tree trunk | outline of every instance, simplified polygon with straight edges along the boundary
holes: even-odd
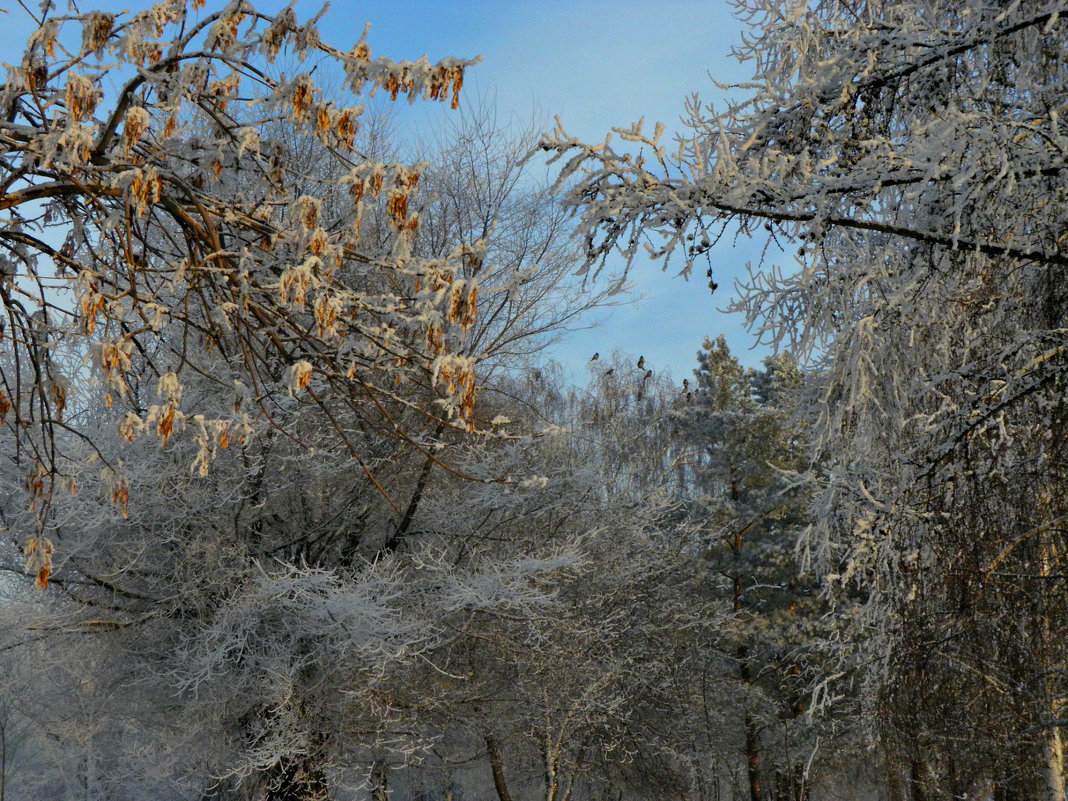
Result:
[[[910,770],[909,783],[910,791],[909,795],[910,801],[926,801],[926,796],[924,780],[922,775],[923,771],[920,762],[914,758],[910,763]]]
[[[748,698],[746,698],[744,716],[744,735],[749,795],[749,801],[761,801],[759,735],[756,722],[750,710]],[[751,676],[748,660],[748,648],[744,645],[740,645],[737,651],[740,667],[740,678],[747,692],[751,684]]]
[[[756,725],[752,715],[747,709],[744,716],[745,734],[745,745],[747,765],[747,773],[750,801],[761,801],[759,741]]]
[[[384,761],[376,759],[372,766],[371,779],[372,783],[370,801],[388,801],[388,767]]]
[[[1059,728],[1054,726],[1046,739],[1045,746],[1045,779],[1046,801],[1066,801],[1066,790],[1063,755],[1063,746]]]
[[[512,801],[505,777],[503,762],[497,741],[492,735],[486,735],[484,738],[491,767],[494,784],[499,801]]]
[[[739,676],[746,691],[744,719],[744,732],[749,801],[761,801],[759,739],[755,721],[749,707],[748,690],[752,683],[752,679],[748,661],[748,647],[744,642],[737,647],[737,656],[739,663]],[[742,610],[741,550],[743,543],[743,535],[748,531],[748,526],[735,532],[732,548],[735,567],[732,584],[733,607],[735,614],[740,614]],[[737,501],[739,494],[737,483],[732,480],[731,487],[732,500]]]
[[[737,647],[737,657],[739,661],[739,676],[746,693],[744,700],[745,708],[743,717],[745,753],[749,794],[749,801],[761,801],[759,737],[756,722],[749,707],[748,691],[752,681],[748,660],[748,647],[743,643]],[[735,604],[736,612],[740,607],[740,580],[735,576]]]
[[[557,797],[559,790],[559,780],[557,763],[547,748],[545,759],[545,801],[557,801]]]
[[[793,765],[784,769],[777,770],[775,776],[774,797],[776,801],[808,801],[809,791],[804,774],[804,767],[800,765]]]
[[[1045,801],[1066,801],[1066,787],[1064,769],[1063,745],[1059,727],[1053,724],[1043,743],[1043,754]],[[1059,693],[1057,683],[1049,678],[1051,663],[1055,662],[1057,645],[1051,620],[1052,604],[1042,606],[1041,631],[1041,668],[1048,676],[1043,682],[1045,712],[1055,721],[1059,718],[1060,711],[1056,700]],[[1053,575],[1058,562],[1057,549],[1048,527],[1040,537],[1040,576],[1047,578]]]
[[[382,547],[383,552],[388,553],[395,551],[408,533],[424,494],[435,461],[433,457],[428,455],[421,469],[415,488],[404,513],[393,532]],[[436,438],[442,434],[445,428],[445,422],[440,422],[432,435]]]

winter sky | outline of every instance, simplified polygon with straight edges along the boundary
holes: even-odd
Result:
[[[598,143],[613,126],[628,126],[643,116],[650,130],[657,120],[676,131],[686,98],[695,91],[721,108],[724,93],[713,84],[748,80],[753,71],[728,55],[745,27],[732,16],[729,0],[571,0],[564,2],[493,0],[335,0],[319,24],[324,39],[346,50],[358,39],[366,22],[373,23],[368,41],[375,53],[401,59],[483,56],[483,61],[467,74],[465,96],[493,99],[500,119],[526,124],[534,116],[548,128],[558,115],[568,134]],[[719,290],[712,296],[701,264],[689,282],[665,272],[647,260],[634,264],[630,278],[638,302],[595,315],[596,327],[575,333],[550,353],[583,382],[588,359],[594,352],[642,355],[657,372],[668,369],[677,382],[690,375],[702,338],[725,334],[732,349],[746,363],[757,365],[767,350],[749,350],[755,339],[743,329],[740,318],[719,311],[731,298],[735,278],[744,275],[745,263],[760,260],[761,243],[725,237],[711,255]],[[11,12],[0,17],[6,32],[0,40],[0,61],[16,61],[20,44],[32,29],[17,0],[0,0],[0,7]],[[110,11],[145,7],[141,1],[78,0],[82,12],[94,7]],[[402,124],[433,127],[433,116],[448,109],[423,112],[405,113]],[[301,0],[295,6],[300,17],[314,15],[322,4]],[[283,4],[270,0],[257,4],[271,10]],[[783,262],[789,257],[774,252],[768,257]],[[24,0],[35,11],[38,0]],[[61,11],[65,0],[55,0]],[[609,270],[622,268],[619,260]]]

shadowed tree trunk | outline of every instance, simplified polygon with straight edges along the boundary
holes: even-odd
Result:
[[[512,801],[510,793],[507,785],[502,758],[497,741],[492,735],[486,735],[484,739],[487,749],[487,753],[490,761],[494,785],[499,801]]]
[[[371,791],[371,801],[388,801],[388,765],[382,760],[376,760],[373,765],[371,779],[372,784]]]

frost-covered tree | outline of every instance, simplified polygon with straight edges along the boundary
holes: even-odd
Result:
[[[416,149],[428,165],[421,178],[419,203],[420,227],[413,249],[416,255],[446,257],[458,242],[487,242],[482,260],[464,265],[463,278],[477,276],[482,285],[508,289],[481,293],[479,315],[465,342],[465,350],[479,355],[483,366],[529,367],[541,350],[579,324],[582,313],[609,300],[621,287],[616,281],[582,287],[574,275],[581,256],[571,238],[570,217],[550,188],[551,176],[537,174],[530,164],[524,167],[525,157],[538,140],[536,123],[519,126],[502,124],[493,107],[483,100],[462,105],[456,118],[448,122],[431,142]]]
[[[24,694],[19,692],[18,672],[16,668],[18,661],[9,656],[0,663],[6,677],[5,685],[0,692],[0,801],[11,801],[19,796],[14,788],[18,773],[29,759],[27,716],[19,701],[24,700]]]
[[[320,58],[317,75],[336,67],[348,89],[455,101],[467,63],[374,60],[364,39],[349,54],[333,49],[288,9],[273,17],[237,1],[218,13],[198,14],[199,3],[166,2],[128,18],[97,13],[43,18],[24,58],[3,87],[4,196],[0,243],[9,258],[1,292],[8,321],[0,345],[5,459],[0,465],[4,581],[28,571],[1,610],[4,649],[19,654],[31,675],[28,719],[52,760],[37,789],[87,799],[132,795],[297,801],[364,784],[385,763],[403,764],[431,746],[424,727],[392,702],[393,683],[447,644],[453,620],[468,614],[521,613],[551,605],[549,580],[578,557],[572,542],[540,555],[502,547],[456,562],[438,545],[468,521],[443,515],[451,530],[416,526],[425,491],[512,436],[493,434],[494,401],[476,390],[597,297],[563,290],[570,255],[553,203],[525,180],[516,161],[474,149],[461,125],[446,155],[415,168],[376,156],[386,150],[359,130],[360,109],[328,100],[303,72],[285,80],[271,78],[270,60],[284,51]],[[482,473],[449,486],[455,508],[467,492],[502,492],[527,477]],[[507,134],[484,125],[477,135],[508,153]],[[470,153],[462,179],[449,186],[449,159]],[[441,220],[457,212],[485,221],[484,230]],[[543,318],[536,310],[550,298],[565,299]],[[50,244],[53,224],[65,244]]]
[[[469,495],[491,500],[513,489],[520,497],[524,463],[515,464],[516,482],[472,481],[483,444],[467,444],[469,476],[441,489],[442,475],[400,452],[377,480],[406,503],[400,516],[350,462],[304,447],[319,442],[314,411],[296,406],[306,440],[300,445],[267,428],[218,454],[207,477],[184,470],[197,444],[176,440],[163,449],[149,439],[112,445],[129,470],[131,496],[125,510],[113,503],[89,452],[77,473],[79,492],[56,497],[48,516],[56,541],[65,544],[54,556],[45,594],[33,588],[33,575],[0,606],[4,649],[22,658],[27,675],[27,716],[50,758],[36,762],[35,786],[74,798],[114,798],[150,787],[154,796],[295,801],[359,786],[380,763],[403,767],[434,745],[434,732],[415,712],[432,701],[437,687],[421,671],[460,636],[455,627],[469,617],[553,615],[555,587],[580,554],[574,530],[541,548],[527,550],[512,526],[492,535],[492,547],[481,544],[463,512],[478,508]],[[34,527],[34,513],[25,508],[21,472],[5,462],[2,509],[13,538]],[[9,547],[2,565],[8,582],[22,570],[24,558]],[[424,510],[420,496],[427,488],[443,498]],[[395,440],[368,443],[396,453]],[[112,410],[100,407],[99,418],[106,423]]]
[[[346,51],[322,41],[314,20],[302,23],[290,7],[273,16],[239,0],[209,14],[198,1],[166,0],[130,16],[94,12],[59,15],[44,5],[27,48],[0,86],[1,206],[7,215],[0,227],[4,326],[0,406],[6,436],[23,463],[39,517],[42,560],[48,508],[55,492],[72,489],[63,430],[96,445],[100,435],[71,423],[70,385],[91,370],[106,403],[124,407],[123,436],[188,437],[197,441],[194,470],[207,472],[213,453],[249,433],[250,419],[270,419],[287,437],[301,438],[281,420],[295,396],[316,406],[335,434],[329,450],[346,453],[374,481],[375,457],[339,417],[349,415],[357,429],[424,443],[439,425],[473,428],[476,358],[462,343],[478,316],[478,277],[468,274],[484,256],[484,242],[455,242],[450,251],[419,259],[411,254],[419,219],[414,210],[422,166],[382,162],[362,155],[358,141],[363,105],[342,106],[321,94],[310,74],[332,72],[349,92],[457,102],[468,60],[398,62],[373,56],[366,36]],[[280,123],[319,140],[318,157],[332,168],[300,172],[278,131]],[[191,374],[215,382],[214,403],[196,407],[182,386]],[[113,495],[120,504],[130,495],[126,475],[101,447],[96,456],[109,471]],[[51,357],[60,339],[93,360],[72,372]],[[284,79],[271,77],[270,63],[282,53],[292,53],[299,67]],[[360,224],[377,209],[387,224],[384,235],[365,241]]]
[[[692,757],[690,689],[707,656],[704,644],[731,613],[705,596],[676,500],[662,485],[673,473],[664,463],[667,413],[678,394],[666,381],[634,367],[634,359],[614,358],[596,366],[588,388],[567,388],[550,365],[515,374],[501,393],[512,397],[513,432],[531,438],[479,455],[486,463],[464,467],[466,472],[527,474],[532,478],[500,493],[487,484],[478,494],[440,485],[430,493],[415,528],[436,530],[458,564],[496,553],[545,558],[566,545],[578,556],[555,587],[554,605],[531,614],[472,613],[454,621],[458,636],[433,655],[434,665],[420,681],[403,681],[397,696],[410,698],[413,688],[428,684],[441,687],[425,716],[441,730],[440,767],[458,770],[480,754],[485,793],[494,793],[502,801],[530,796],[555,801],[623,792],[633,797],[686,797],[691,790],[697,768]],[[461,528],[442,524],[453,515],[469,522]]]
[[[696,100],[688,106],[689,127],[674,149],[635,128],[619,131],[642,152],[579,145],[561,132],[544,144],[571,159],[563,173],[578,177],[572,197],[593,259],[619,246],[631,256],[649,234],[659,255],[681,259],[688,270],[728,225],[796,249],[797,263],[788,269],[754,270],[736,305],[769,342],[788,345],[822,365],[822,385],[812,398],[812,434],[820,484],[806,553],[837,593],[856,587],[866,599],[863,613],[852,615],[842,659],[865,670],[870,720],[877,722],[914,793],[972,793],[988,786],[997,798],[1065,798],[1061,734],[1064,718],[1064,451],[1066,218],[1064,108],[1068,27],[1064,0],[943,2],[939,0],[743,0],[738,9],[755,27],[737,51],[755,70],[746,98],[719,113]]]
[[[801,578],[793,553],[806,522],[806,496],[791,477],[802,467],[805,443],[797,406],[804,379],[795,362],[786,355],[768,358],[761,370],[743,367],[720,335],[715,342],[706,339],[697,356],[698,365],[670,419],[677,432],[684,466],[681,492],[696,530],[694,548],[703,565],[710,593],[734,613],[734,620],[714,637],[710,647],[728,657],[715,663],[722,674],[716,678],[737,688],[735,702],[729,705],[727,737],[722,729],[707,734],[712,775],[726,777],[752,801],[768,798],[803,799],[816,775],[803,775],[813,763],[815,732],[806,718],[803,692],[813,660],[820,608],[811,576]]]

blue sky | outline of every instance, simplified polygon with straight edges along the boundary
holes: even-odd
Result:
[[[694,91],[720,107],[723,94],[711,81],[736,82],[751,78],[751,69],[728,56],[744,27],[731,16],[728,0],[572,0],[565,2],[478,0],[444,2],[439,0],[343,0],[333,3],[320,24],[324,39],[346,50],[358,38],[366,21],[373,25],[368,39],[375,53],[399,59],[483,56],[483,61],[469,72],[465,88],[470,94],[495,98],[500,118],[528,122],[534,113],[549,123],[558,114],[569,134],[597,142],[614,126],[627,126],[644,115],[648,126],[659,121],[676,131],[685,99]],[[690,375],[702,339],[724,333],[733,350],[746,363],[757,365],[767,350],[750,350],[753,340],[736,316],[721,314],[747,261],[759,261],[761,243],[725,238],[711,255],[719,290],[712,296],[701,268],[689,283],[647,261],[635,262],[630,279],[642,301],[597,316],[600,326],[576,333],[550,353],[582,381],[589,356],[596,351],[642,355],[657,372],[668,368],[677,382]],[[0,7],[11,11],[0,19],[6,29],[0,49],[0,60],[10,62],[17,58],[16,46],[31,30],[15,0],[0,0]],[[118,11],[147,3],[82,0],[78,7]],[[298,15],[310,16],[320,9],[319,3],[297,2]],[[277,8],[283,3],[263,2],[263,8]],[[433,124],[429,117],[418,125]]]
[[[490,2],[447,3],[405,0],[398,2],[345,3],[332,6],[329,19],[355,13],[353,32],[365,21],[372,22],[370,41],[376,51],[397,58],[482,55],[484,61],[472,70],[465,88],[495,96],[501,113],[525,122],[535,109],[549,122],[557,114],[570,135],[598,143],[613,126],[628,126],[644,115],[648,127],[660,120],[672,131],[677,128],[686,98],[695,91],[719,107],[723,93],[712,84],[747,81],[753,73],[728,55],[744,26],[731,16],[728,0],[573,0],[569,2]],[[712,255],[719,290],[712,296],[701,267],[688,282],[645,260],[632,267],[631,282],[643,300],[598,316],[600,326],[574,334],[551,353],[582,381],[589,355],[617,350],[636,356],[643,355],[655,370],[669,369],[677,382],[690,375],[703,338],[725,334],[733,351],[749,364],[757,365],[767,350],[750,351],[754,338],[743,329],[737,316],[721,314],[747,261],[759,261],[762,243],[725,238]]]

